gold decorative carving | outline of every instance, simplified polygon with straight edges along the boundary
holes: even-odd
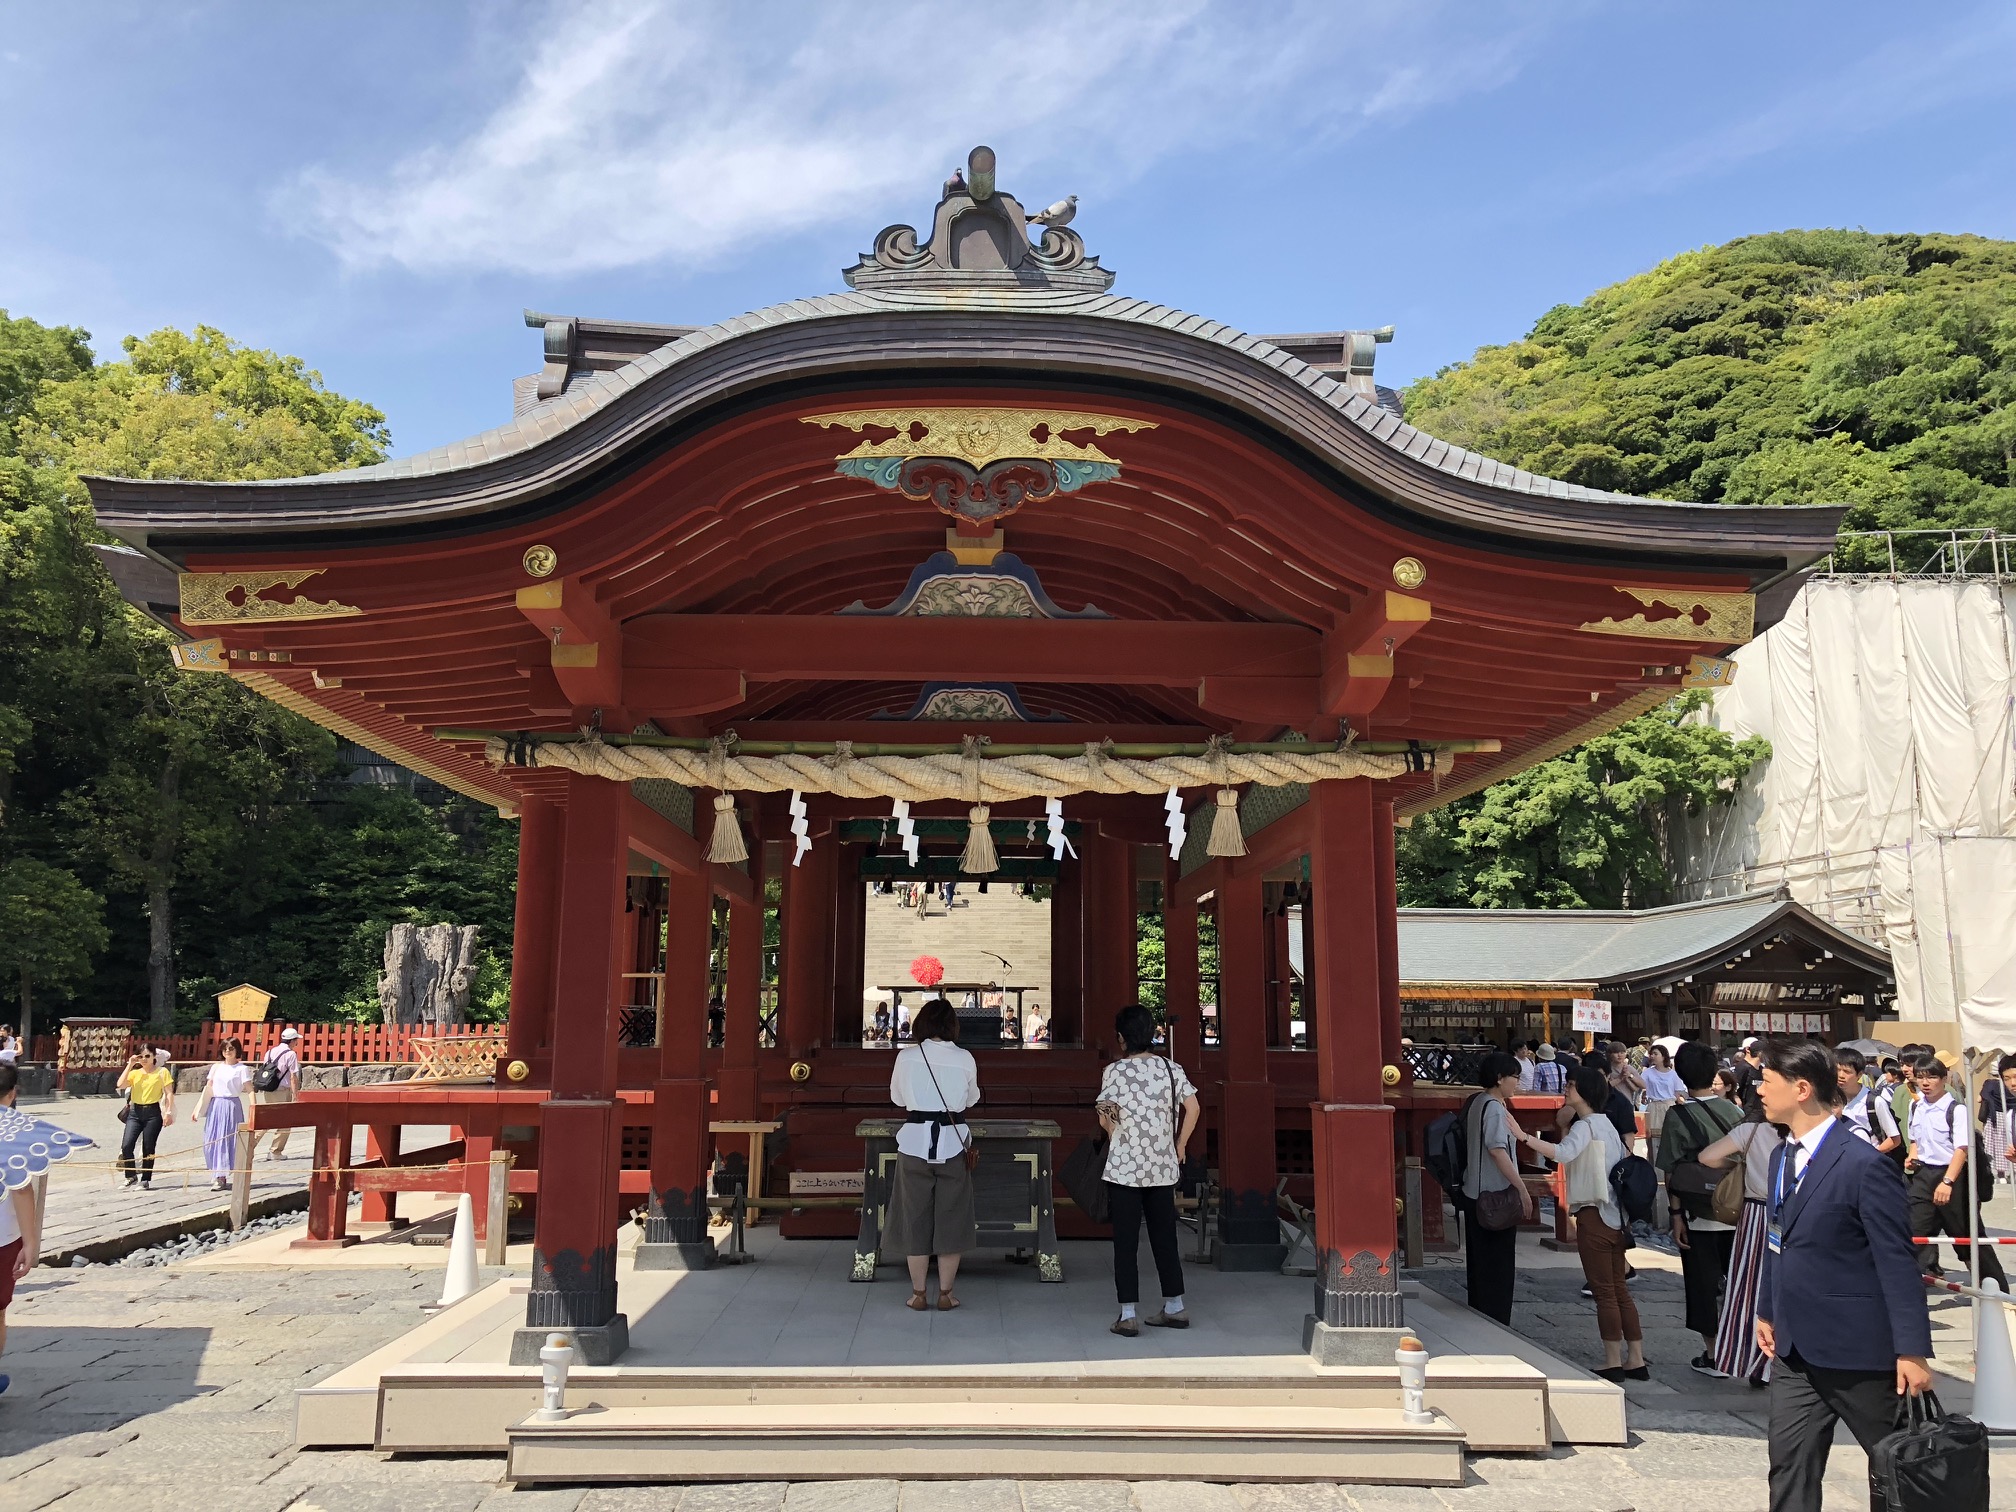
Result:
[[[280,572],[187,572],[178,574],[180,597],[179,618],[187,625],[231,624],[252,621],[321,619],[361,615],[364,610],[335,601],[318,601],[303,596],[287,602],[262,597],[265,592],[276,587],[296,589],[309,578],[320,575],[323,569],[304,569]],[[242,601],[233,602],[232,593],[242,594]]]
[[[807,1061],[797,1061],[792,1063],[789,1069],[789,1077],[793,1082],[804,1083],[810,1080],[813,1070]]]
[[[1398,1086],[1402,1078],[1402,1073],[1396,1065],[1389,1064],[1382,1067],[1382,1084],[1389,1087]]]
[[[523,1060],[514,1059],[505,1067],[505,1073],[508,1079],[515,1083],[520,1083],[528,1079],[530,1072],[530,1066]]]
[[[930,578],[919,590],[905,612],[909,616],[936,617],[1040,618],[1044,615],[1026,585],[1012,577],[947,575]]]
[[[1692,656],[1680,683],[1683,689],[1716,689],[1732,686],[1739,663],[1729,658]]]
[[[220,637],[181,643],[170,647],[171,659],[178,670],[189,672],[226,672],[230,671],[228,655]]]
[[[1648,609],[1661,608],[1677,611],[1669,617],[1649,620],[1643,612],[1622,620],[1614,617],[1583,623],[1579,628],[1584,632],[1637,637],[1728,644],[1746,644],[1754,634],[1755,601],[1753,594],[1646,588],[1618,585],[1614,591],[1630,596]]]
[[[1096,435],[1156,429],[1154,422],[1089,412],[984,408],[901,408],[828,413],[804,418],[804,423],[859,431],[870,428],[893,429],[897,434],[885,441],[863,440],[846,458],[953,457],[979,468],[1008,457],[1117,463],[1094,443],[1076,444],[1064,440],[1064,432],[1091,431]],[[1033,431],[1045,429],[1046,439],[1036,440]]]
[[[527,548],[522,557],[522,564],[526,573],[535,578],[547,578],[557,569],[557,554],[552,547],[542,544],[536,544]]]
[[[1392,563],[1391,576],[1396,585],[1404,589],[1412,590],[1423,585],[1427,577],[1426,567],[1420,560],[1411,556],[1404,556]]]

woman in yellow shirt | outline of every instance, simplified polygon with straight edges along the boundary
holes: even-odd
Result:
[[[163,1128],[175,1121],[173,1100],[175,1073],[166,1052],[141,1052],[134,1054],[118,1080],[117,1089],[127,1094],[128,1104],[118,1168],[125,1173],[125,1186],[151,1188],[156,1146]],[[136,1146],[141,1154],[136,1168],[135,1159]]]

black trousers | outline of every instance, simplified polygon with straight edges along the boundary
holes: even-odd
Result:
[[[140,1180],[150,1184],[154,1168],[156,1147],[163,1128],[162,1106],[155,1104],[131,1104],[125,1124],[117,1168],[129,1176],[136,1172],[135,1151],[137,1146],[141,1153],[137,1168]]]
[[[1179,1248],[1174,1186],[1135,1187],[1107,1182],[1106,1187],[1114,1244],[1114,1269],[1117,1300],[1124,1305],[1139,1302],[1138,1249],[1140,1230],[1144,1219],[1164,1298],[1182,1297],[1184,1284]]]
[[[1896,1426],[1900,1400],[1895,1394],[1895,1373],[1834,1370],[1810,1366],[1795,1353],[1775,1360],[1769,1385],[1769,1503],[1771,1512],[1822,1512],[1824,1475],[1837,1421],[1843,1421],[1866,1451]],[[1871,1512],[1884,1512],[1872,1484]]]
[[[1907,1175],[1911,1231],[1915,1237],[1931,1237],[1943,1233],[1953,1238],[1963,1268],[1968,1265],[1968,1218],[1966,1186],[1975,1179],[1971,1170],[1964,1170],[1948,1203],[1942,1206],[1933,1201],[1933,1193],[1944,1176],[1944,1167],[1921,1165]],[[2009,1289],[1994,1246],[1981,1246],[1981,1275],[1995,1278]],[[1920,1246],[1919,1264],[1924,1273],[1936,1277],[1940,1272],[1938,1244]]]
[[[1462,1218],[1469,1306],[1504,1325],[1510,1326],[1515,1291],[1517,1226],[1496,1231],[1483,1228],[1470,1213]]]
[[[1681,1251],[1685,1303],[1686,1327],[1704,1338],[1711,1355],[1719,1326],[1723,1293],[1736,1234],[1733,1230],[1703,1230],[1691,1223],[1687,1230],[1689,1246]]]

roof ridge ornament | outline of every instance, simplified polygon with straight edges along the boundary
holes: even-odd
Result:
[[[892,224],[877,235],[872,249],[842,273],[850,287],[869,293],[887,289],[990,289],[1100,293],[1111,287],[1114,275],[1086,253],[1082,237],[1067,228],[1077,211],[1077,196],[1069,196],[1032,215],[997,185],[993,149],[977,145],[969,155],[964,174],[957,171],[945,182],[927,240],[920,241],[914,226]],[[1041,239],[1032,244],[1027,230],[1032,225],[1042,227]]]

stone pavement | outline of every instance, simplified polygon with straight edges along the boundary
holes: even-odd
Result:
[[[1500,1512],[1748,1512],[1765,1507],[1763,1396],[1737,1383],[1709,1382],[1686,1371],[1677,1276],[1649,1268],[1634,1285],[1646,1316],[1657,1380],[1631,1389],[1633,1444],[1625,1449],[1560,1449],[1545,1457],[1475,1456],[1463,1488],[1008,1482],[852,1482],[514,1491],[499,1484],[500,1457],[388,1457],[365,1451],[299,1451],[292,1446],[293,1391],[412,1327],[440,1284],[435,1267],[255,1271],[173,1267],[36,1272],[17,1294],[5,1364],[15,1384],[0,1400],[0,1512],[184,1512],[600,1512],[631,1508],[684,1512],[1078,1512],[1436,1512],[1474,1508]],[[1594,1357],[1592,1307],[1577,1295],[1578,1272],[1537,1259],[1522,1275],[1516,1322],[1567,1356]],[[1862,1454],[1844,1444],[1829,1481],[1828,1508],[1866,1508]],[[2016,1449],[1997,1451],[1998,1506],[2016,1508]],[[1460,1294],[1461,1269],[1432,1266],[1420,1278]]]

